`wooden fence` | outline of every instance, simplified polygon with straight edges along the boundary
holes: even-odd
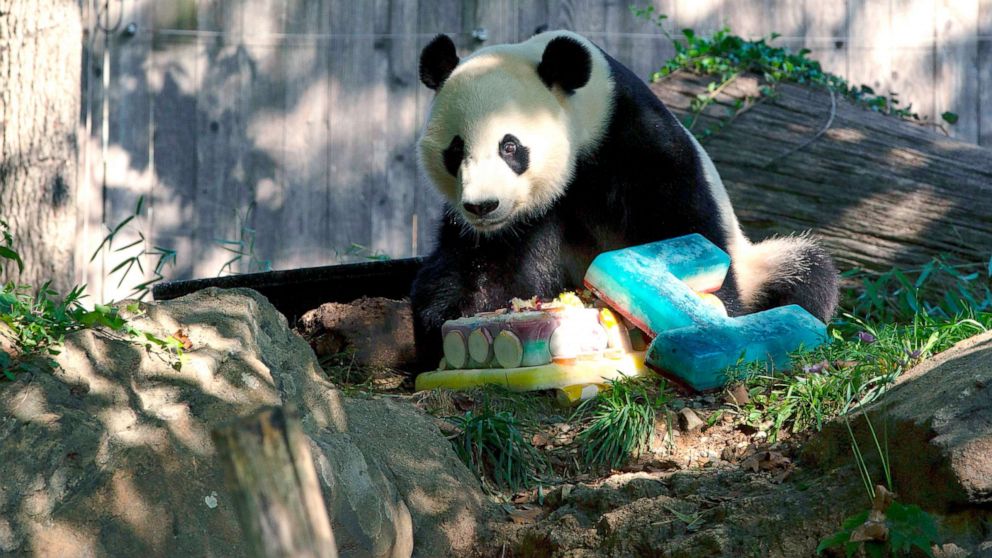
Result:
[[[84,72],[84,103],[77,269],[98,299],[120,298],[138,281],[135,272],[118,288],[118,274],[107,280],[107,273],[141,247],[90,257],[108,229],[132,213],[140,196],[146,209],[122,231],[114,246],[123,246],[142,231],[149,253],[155,245],[176,251],[176,262],[163,270],[168,279],[216,275],[231,258],[242,256],[229,267],[244,272],[270,263],[274,268],[320,265],[354,258],[422,254],[429,249],[440,200],[417,175],[414,144],[432,95],[417,80],[418,51],[436,32],[451,34],[464,55],[484,45],[524,40],[540,26],[572,29],[585,34],[645,78],[673,52],[669,41],[651,24],[630,14],[629,0],[91,0]],[[689,27],[705,33],[726,24],[749,38],[780,32],[779,44],[808,49],[830,70],[881,91],[894,91],[932,122],[947,110],[961,117],[949,133],[968,142],[992,145],[992,0],[654,0],[657,11],[668,14],[668,31]]]

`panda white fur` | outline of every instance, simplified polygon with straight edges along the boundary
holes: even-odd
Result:
[[[774,238],[754,245],[744,236],[717,171],[703,148],[638,77],[588,40],[568,31],[545,32],[519,44],[486,47],[459,61],[452,39],[440,34],[421,51],[420,80],[436,93],[418,151],[421,168],[447,201],[434,252],[425,261],[411,291],[418,359],[424,368],[435,367],[441,355],[440,326],[446,320],[504,306],[512,297],[553,297],[564,290],[578,288],[593,257],[601,252],[692,233],[700,233],[732,255],[732,270],[719,293],[732,316],[795,302],[825,321],[834,313],[837,302],[837,271],[829,255],[807,236]]]

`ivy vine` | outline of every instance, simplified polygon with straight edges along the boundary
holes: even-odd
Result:
[[[913,111],[912,104],[901,106],[897,93],[879,94],[867,85],[852,85],[843,77],[824,71],[818,61],[809,58],[810,50],[804,48],[795,53],[786,47],[773,46],[769,44],[781,35],[777,33],[755,40],[748,40],[731,33],[730,28],[725,26],[710,36],[699,36],[691,29],[683,29],[680,36],[674,37],[663,27],[667,16],[656,12],[653,7],[640,8],[632,6],[631,10],[634,15],[654,23],[673,44],[676,54],[651,76],[652,81],[658,81],[678,71],[684,70],[700,75],[717,76],[716,80],[708,84],[707,91],[699,94],[692,100],[685,124],[691,131],[705,109],[715,102],[719,94],[744,74],[756,74],[764,78],[757,97],[736,98],[727,109],[728,117],[715,126],[701,132],[692,132],[701,139],[712,135],[756,103],[775,94],[775,85],[784,82],[825,87],[829,91],[867,109],[884,114],[924,123],[926,118]],[[941,118],[950,125],[959,119],[955,113],[945,112]]]

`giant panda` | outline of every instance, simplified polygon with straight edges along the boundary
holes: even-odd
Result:
[[[451,38],[439,34],[420,53],[420,81],[435,93],[418,147],[419,168],[446,201],[435,245],[413,282],[411,297],[418,360],[421,370],[436,367],[441,355],[441,325],[447,320],[505,306],[511,298],[553,297],[565,290],[578,288],[593,257],[602,252],[693,233],[701,234],[731,255],[732,269],[718,295],[733,316],[787,304],[798,304],[825,322],[834,314],[838,296],[838,274],[830,256],[807,235],[774,238],[753,244],[744,236],[718,172],[703,148],[641,80],[585,37],[564,30],[538,34],[523,43],[485,47],[460,61]]]

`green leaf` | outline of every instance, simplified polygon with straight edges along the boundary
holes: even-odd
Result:
[[[17,252],[10,248],[0,246],[0,257],[13,261],[17,264],[19,272],[24,272],[24,264],[18,252]]]
[[[876,541],[870,541],[865,543],[864,547],[866,555],[870,558],[883,558],[885,555],[885,543]]]
[[[821,540],[816,549],[816,553],[819,554],[828,549],[836,546],[840,546],[845,544],[849,541],[851,534],[849,531],[841,531]]]
[[[957,114],[953,112],[948,111],[941,114],[941,118],[949,124],[956,124],[959,118]]]

